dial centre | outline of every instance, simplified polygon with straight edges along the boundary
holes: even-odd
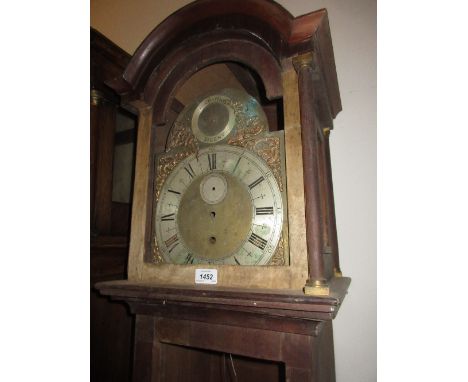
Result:
[[[180,236],[189,251],[197,258],[207,260],[220,260],[228,257],[237,252],[244,242],[246,242],[251,228],[253,215],[253,206],[247,186],[234,176],[225,172],[216,172],[194,179],[181,198],[177,216],[177,224]]]

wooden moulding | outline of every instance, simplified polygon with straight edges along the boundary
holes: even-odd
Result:
[[[172,106],[172,101],[183,83],[192,75],[200,69],[219,62],[235,62],[246,65],[260,76],[264,84],[267,98],[272,99],[282,97],[281,69],[278,61],[273,57],[269,51],[246,36],[233,36],[228,40],[223,39],[222,36],[215,34],[201,41],[188,44],[165,57],[164,61],[159,67],[149,78],[145,86],[144,100],[155,107],[155,113],[154,118],[157,125],[167,124],[168,114]]]
[[[232,40],[243,31],[244,39],[249,39],[258,46],[269,51],[279,62],[284,59],[313,49],[318,56],[318,63],[323,71],[324,82],[327,90],[327,102],[334,118],[341,109],[341,102],[340,98],[327,12],[324,8],[296,18],[276,2],[265,0],[225,0],[221,2],[216,0],[200,0],[189,4],[171,15],[154,29],[145,39],[135,52],[130,62],[121,76],[107,82],[122,98],[125,104],[139,98],[144,91],[151,76],[159,71],[159,67],[170,53],[174,52],[174,47],[184,46],[189,47],[201,40],[207,40],[215,31],[218,41]]]
[[[333,319],[336,315],[346,294],[351,279],[342,277],[333,279],[330,284],[331,292],[327,297],[306,296],[300,291],[274,291],[263,289],[257,289],[247,290],[239,288],[229,288],[202,286],[164,285],[145,282],[134,282],[126,280],[99,282],[96,286],[102,295],[108,295],[117,300],[125,300],[131,308],[133,313],[216,323],[222,318],[221,322],[227,325],[243,326],[269,330],[311,335],[316,335],[318,329],[316,324],[311,324],[310,320],[324,321]],[[270,320],[268,326],[260,317]]]

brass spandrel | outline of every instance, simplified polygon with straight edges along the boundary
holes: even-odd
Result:
[[[190,155],[194,154],[194,150],[185,150],[181,151],[167,153],[161,156],[157,160],[157,165],[155,187],[155,201],[157,202],[159,199],[161,189],[167,177],[178,164],[183,160]]]
[[[283,240],[284,235],[282,234],[279,241],[276,249],[268,265],[279,266],[283,266],[286,264],[285,257],[285,253],[284,238]]]
[[[234,140],[229,142],[230,144],[245,148],[255,153],[264,160],[265,160],[272,171],[279,185],[280,191],[284,191],[280,155],[281,146],[280,143],[280,137],[270,136],[269,137],[265,137],[253,139]]]
[[[196,139],[191,130],[187,128],[188,121],[188,117],[186,114],[181,118],[176,120],[170,132],[168,140],[166,147],[166,153],[174,149],[181,147],[185,147],[190,151],[194,152],[198,151],[198,143]]]

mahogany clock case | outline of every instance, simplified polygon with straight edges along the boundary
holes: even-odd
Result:
[[[152,31],[136,51],[122,75],[107,83],[121,97],[121,105],[138,117],[137,139],[128,269],[128,280],[102,282],[96,285],[101,294],[126,303],[135,317],[133,381],[165,381],[170,374],[179,381],[180,358],[195,360],[200,352],[216,352],[208,366],[212,372],[205,380],[217,381],[218,360],[233,355],[234,363],[243,357],[273,362],[274,368],[264,366],[280,380],[326,382],[335,381],[332,324],[347,291],[351,279],[341,276],[335,221],[329,147],[329,135],[341,104],[326,9],[295,18],[275,2],[266,0],[223,1],[201,0],[189,4],[170,16]],[[204,93],[233,87],[225,84],[234,78],[245,92],[258,100],[268,120],[269,133],[279,132],[284,135],[284,172],[286,188],[286,214],[289,255],[287,265],[209,265],[218,270],[218,285],[200,286],[194,283],[196,264],[151,263],[147,261],[151,255],[155,212],[154,203],[154,187],[157,180],[156,156],[165,152],[171,127],[183,110],[196,96],[182,98],[187,85],[205,70],[231,73]],[[197,371],[187,363],[187,375]],[[184,355],[180,347],[192,350]],[[213,355],[204,354],[205,361]]]

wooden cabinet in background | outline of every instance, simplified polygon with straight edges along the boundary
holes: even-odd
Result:
[[[116,183],[116,177],[120,179],[121,161],[116,155],[122,145],[134,143],[136,127],[131,117],[119,107],[119,98],[103,83],[122,72],[129,61],[129,55],[95,30],[91,29],[91,80],[90,141],[90,167],[91,183],[90,198],[91,202],[90,211],[90,272],[91,276],[90,313],[91,343],[90,355],[91,373],[91,381],[102,382],[106,381],[125,382],[130,381],[133,349],[133,318],[129,313],[126,304],[113,302],[99,294],[93,287],[96,282],[125,278],[128,255],[130,204],[133,164],[133,157],[130,151],[130,158],[124,161],[131,176],[125,179],[129,184]],[[128,196],[113,201],[113,195],[119,194],[117,187],[126,188]],[[116,169],[116,160],[119,165]]]

